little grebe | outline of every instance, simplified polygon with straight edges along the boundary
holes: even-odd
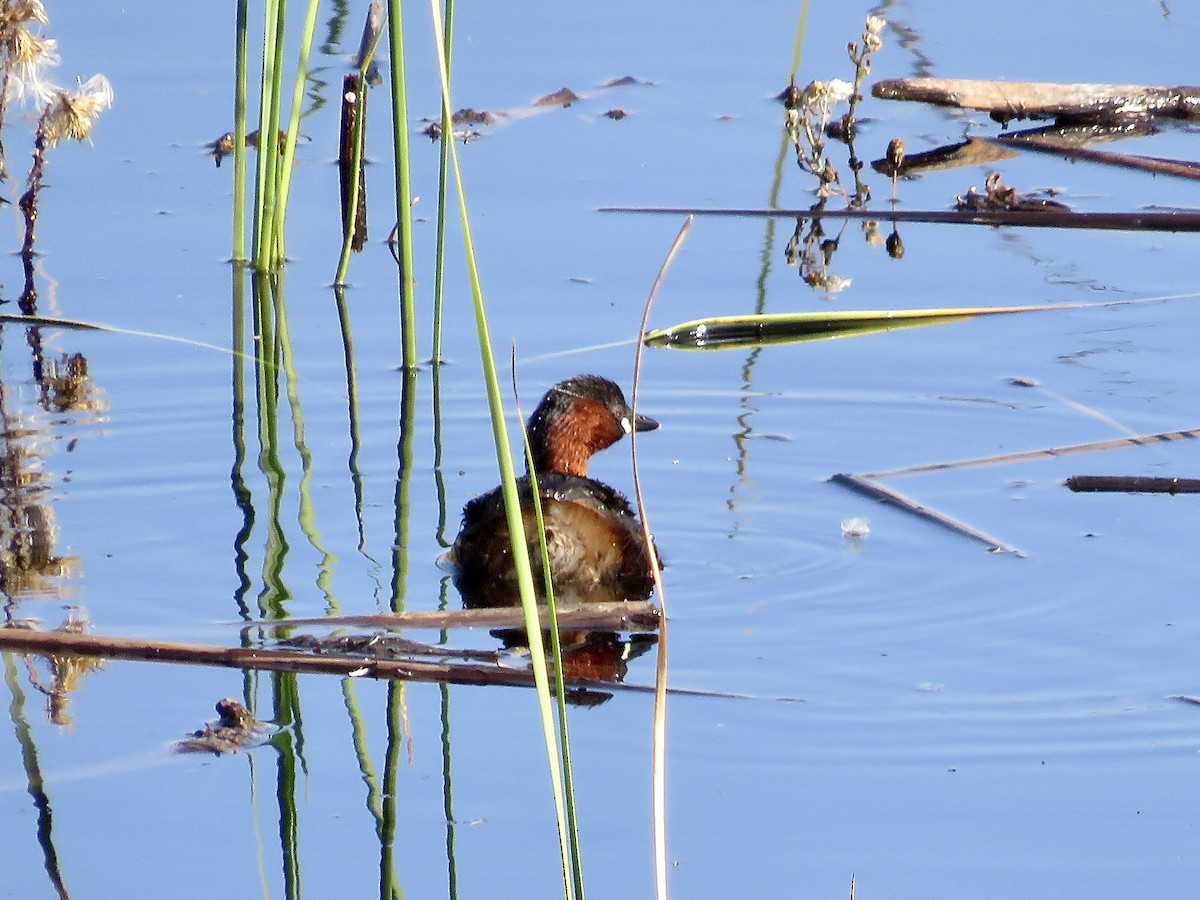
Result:
[[[653,587],[649,557],[640,526],[626,498],[609,486],[586,476],[591,455],[610,446],[628,432],[654,430],[659,424],[646,416],[634,416],[617,384],[596,375],[580,375],[558,383],[546,394],[530,418],[528,432],[537,481],[555,590],[579,600],[644,599]],[[462,526],[448,557],[457,568],[456,584],[468,605],[506,605],[516,600],[516,582],[503,497],[499,487],[465,505]],[[525,531],[537,582],[540,589],[540,549],[528,475],[518,480]]]

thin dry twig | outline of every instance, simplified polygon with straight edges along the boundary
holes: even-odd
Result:
[[[926,506],[881,483],[880,479],[903,475],[909,475],[1001,464],[1089,452],[1094,452],[1189,439],[1200,438],[1200,429],[1187,430],[1129,437],[956,461],[930,464],[861,474],[842,473],[831,476],[829,480],[890,503],[958,533],[987,544],[991,550],[1009,552],[1023,557],[1024,553],[984,532],[941,512]],[[1180,493],[1191,493],[1190,483],[1196,479],[1168,479],[1130,478],[1121,480],[1123,484],[1138,483],[1150,485],[1144,488],[1128,487],[1073,487],[1070,479],[1067,484],[1074,490],[1111,490]],[[1156,487],[1151,484],[1157,481],[1175,484],[1174,490],[1169,486]],[[1077,476],[1082,484],[1086,484],[1086,476]]]
[[[402,658],[381,659],[369,656],[333,653],[310,654],[295,651],[223,646],[9,627],[0,629],[0,651],[49,655],[73,654],[85,657],[212,666],[251,670],[275,671],[470,685],[534,686],[534,674],[531,669],[466,663],[432,662]],[[597,687],[606,690],[647,690],[641,687],[591,679],[567,678],[570,687]]]
[[[509,684],[532,685],[534,676],[529,670],[487,668],[480,666],[399,659],[376,659],[353,655],[329,654],[312,655],[291,651],[222,646],[102,635],[39,631],[21,628],[0,628],[0,649],[43,654],[64,652],[87,656],[136,661],[164,662],[246,669],[360,676],[468,684]]]
[[[533,687],[535,678],[531,669],[505,666],[439,662],[433,663],[403,658],[378,658],[354,654],[328,653],[313,654],[295,651],[233,647],[10,627],[0,627],[0,652],[30,653],[45,656],[68,656],[223,667],[247,670],[275,671],[470,685]],[[656,689],[652,686],[587,678],[568,677],[563,680],[569,688],[592,688],[613,692],[651,693]],[[678,688],[671,688],[672,694],[725,699],[761,699],[745,694]],[[804,702],[800,697],[781,696],[769,699],[785,702]],[[454,657],[459,651],[447,648],[446,657]]]
[[[637,430],[630,433],[634,493],[662,615],[657,651],[652,749],[652,794],[656,897],[665,900],[669,896],[665,814],[666,810],[665,768],[667,667],[667,621],[666,598],[657,554],[641,490],[637,454]],[[649,317],[658,291],[675,257],[686,239],[694,220],[690,215],[682,225],[657,274],[647,298],[639,328],[639,336],[635,352],[631,402],[632,415],[636,418],[640,380],[641,365]]]
[[[441,630],[458,627],[471,628],[523,628],[525,623],[521,610],[514,608],[482,608],[444,611],[420,611],[306,618],[295,618],[234,623],[246,630],[321,626],[390,629],[420,629]],[[593,630],[636,631],[654,630],[661,617],[653,603],[641,601],[621,601],[562,606],[558,608],[559,627]],[[544,607],[538,607],[543,626],[548,628],[548,613]]]
[[[999,147],[1012,147],[1079,160],[1148,172],[1155,175],[1164,175],[1195,180],[1200,179],[1200,162],[1195,161],[1144,156],[1072,146],[1056,145],[1052,143],[1012,135],[998,138],[985,137],[978,139]]]
[[[935,463],[861,474],[856,477],[867,479],[878,479],[896,476],[1010,463],[1048,457],[1056,457],[1091,452],[1097,452],[1158,443],[1200,438],[1200,428],[1170,432],[1126,437],[1036,450],[1016,452],[949,462]]]
[[[959,224],[969,225],[1161,232],[1200,232],[1200,213],[1185,211],[1083,212],[1055,210],[880,210],[851,208],[835,209],[810,208],[806,209],[655,207],[602,207],[599,212],[805,219],[819,220],[830,219],[872,220],[894,223]]]
[[[955,518],[923,504],[891,488],[876,481],[872,477],[845,473],[840,473],[832,476],[829,480],[896,506],[974,540],[984,543],[992,552],[1007,552],[1019,557],[1026,556],[1023,551]]]

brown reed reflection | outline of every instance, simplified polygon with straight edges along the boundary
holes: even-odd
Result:
[[[85,676],[104,667],[105,659],[68,653],[44,655],[26,654],[23,658],[31,686],[46,697],[47,718],[51,723],[61,726],[71,726],[70,696],[78,687]],[[86,634],[90,628],[86,611],[81,607],[67,607],[67,617],[53,633],[74,634]],[[26,622],[20,622],[14,627],[28,627]]]

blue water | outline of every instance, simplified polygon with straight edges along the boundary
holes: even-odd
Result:
[[[677,695],[669,704],[669,857],[676,896],[845,896],[853,872],[859,896],[1190,896],[1195,882],[1193,827],[1200,710],[1170,697],[1197,693],[1193,500],[1186,496],[1071,495],[1060,484],[1070,474],[1197,475],[1194,441],[893,478],[887,484],[1020,548],[1024,558],[998,553],[825,481],[836,472],[865,472],[1197,427],[1197,299],[1008,316],[851,339],[721,353],[647,351],[640,405],[664,424],[638,443],[642,479],[657,541],[667,558],[671,685],[730,697]],[[6,402],[38,436],[58,554],[75,559],[69,574],[16,598],[11,615],[59,626],[67,603],[82,606],[97,633],[237,645],[239,619],[268,608],[299,617],[389,609],[396,566],[406,609],[459,605],[436,561],[465,501],[497,482],[464,272],[450,268],[442,414],[445,509],[438,505],[428,369],[420,374],[402,553],[394,557],[400,384],[395,268],[382,242],[393,222],[386,97],[372,95],[368,181],[371,242],[350,268],[359,450],[352,467],[345,361],[331,284],[337,257],[336,98],[361,19],[322,9],[316,112],[304,120],[290,214],[285,292],[295,379],[279,401],[277,483],[261,450],[252,368],[243,368],[244,425],[234,418],[234,359],[213,349],[138,335],[67,331],[44,335],[51,349],[85,354],[103,407],[59,416],[38,411],[24,334],[9,330],[2,355]],[[545,897],[560,891],[553,815],[531,692],[410,683],[395,695],[389,730],[386,683],[301,676],[287,741],[227,758],[174,757],[168,745],[211,718],[216,699],[237,696],[271,718],[277,682],[270,675],[114,661],[84,677],[70,697],[70,725],[51,724],[22,657],[6,669],[12,739],[0,742],[1,897],[54,897],[53,869],[73,896],[376,896],[381,880],[377,793],[390,764],[398,824],[392,883],[408,897]],[[524,407],[561,376],[595,370],[628,384],[641,305],[682,218],[595,212],[601,205],[762,206],[807,207],[812,185],[782,149],[775,95],[787,82],[798,6],[651,8],[629,5],[459,9],[454,105],[513,110],[565,85],[588,97],[575,107],[512,117],[460,150],[493,335],[502,357],[516,341]],[[216,170],[201,146],[232,127],[232,12],[128,2],[121,8],[50,8],[65,82],[103,70],[117,95],[89,145],[52,152],[39,225],[41,311],[225,347],[231,346],[230,161]],[[841,241],[830,268],[852,283],[833,297],[809,288],[783,258],[793,222],[699,218],[667,278],[652,324],[749,311],[1102,303],[1194,291],[1194,236],[902,225],[903,261],[865,243],[858,223],[825,225]],[[1003,8],[929,2],[878,11],[907,30],[887,29],[871,78],[912,75],[1188,84],[1200,18],[1184,4],[1008,4]],[[603,706],[571,713],[587,877],[592,896],[650,895],[649,697],[620,691]],[[1018,189],[1060,188],[1062,201],[1087,211],[1198,204],[1192,183],[1030,155],[997,166]],[[914,151],[997,130],[986,118],[867,100],[859,152],[871,160],[898,134]],[[844,44],[859,34],[868,7],[812,4],[799,80],[850,76]],[[414,138],[422,355],[427,356],[437,148]],[[407,10],[413,133],[439,109],[425,9]],[[901,183],[902,208],[943,209],[989,174],[975,167]],[[1104,148],[1167,157],[1196,157],[1192,129],[1167,126],[1160,135]],[[595,460],[594,475],[630,490],[626,444]],[[19,181],[29,126],[10,112],[4,146]],[[870,536],[850,542],[839,528],[852,515],[870,518]],[[627,681],[650,684],[653,656],[633,661]],[[496,647],[482,630],[452,636],[456,646]],[[596,93],[598,84],[626,74],[651,83]],[[41,818],[29,791],[37,769],[49,809]],[[241,443],[245,503],[231,485]],[[875,177],[876,205],[885,209],[891,183]],[[13,258],[3,295],[20,290]]]

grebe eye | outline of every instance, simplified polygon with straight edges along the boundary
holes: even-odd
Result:
[[[628,435],[632,434],[634,429],[631,420],[627,417],[621,417],[620,423],[625,434]]]

